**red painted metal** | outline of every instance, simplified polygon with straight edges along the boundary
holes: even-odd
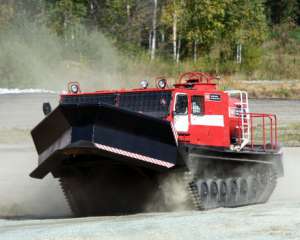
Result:
[[[272,144],[273,142],[273,120],[274,119],[270,118],[270,140]]]
[[[197,145],[203,145],[220,147],[224,147],[228,148],[230,145],[230,125],[229,120],[228,105],[229,97],[225,92],[216,90],[203,90],[199,86],[196,88],[178,88],[173,91],[173,96],[179,93],[186,94],[188,97],[188,121],[189,127],[188,132],[179,132],[178,137],[179,141],[186,142]],[[202,96],[205,98],[204,105],[204,111],[203,116],[213,117],[216,116],[223,116],[224,126],[213,126],[208,120],[204,123],[200,124],[193,124],[191,120],[194,117],[192,113],[191,98],[196,95],[197,96]],[[211,101],[207,96],[211,94],[216,94],[220,96],[220,101]],[[168,120],[174,122],[174,117],[172,113]],[[174,96],[171,105],[171,110],[174,110]],[[202,116],[195,116],[200,118]]]
[[[194,81],[199,82],[197,83],[207,84],[211,84],[213,80],[217,79],[217,78],[207,73],[201,72],[188,72],[181,74],[179,78],[179,84],[183,84],[188,83]]]
[[[253,145],[254,142],[254,130],[253,123],[253,119],[254,118],[250,117],[250,125],[251,139],[251,147],[253,150],[254,144]]]
[[[265,126],[265,119],[266,118],[262,117],[263,127],[263,148],[266,149],[266,145],[265,147],[266,143],[266,139]]]
[[[275,122],[275,147],[279,146],[278,145],[278,136],[277,121],[277,116],[275,115],[273,115]]]
[[[266,120],[270,125],[270,143],[272,148],[276,148],[278,144],[277,127],[277,120],[276,115],[260,113],[239,113],[242,114],[248,114],[250,123],[245,122],[245,118],[241,118],[238,113],[238,107],[236,103],[236,99],[230,97],[226,92],[218,90],[214,82],[217,78],[206,73],[200,72],[189,72],[182,74],[179,78],[178,83],[174,84],[174,88],[168,88],[162,89],[158,88],[134,89],[128,90],[124,89],[118,90],[112,90],[89,92],[81,92],[77,94],[69,93],[60,95],[61,97],[68,96],[93,95],[137,93],[154,92],[164,92],[168,91],[172,93],[169,115],[165,119],[170,122],[176,127],[174,116],[175,104],[175,96],[178,94],[186,94],[188,101],[187,121],[188,127],[188,132],[181,132],[177,131],[177,140],[180,142],[185,142],[190,144],[211,146],[228,148],[235,144],[242,144],[242,121],[250,130],[250,137],[248,147],[253,150],[257,147],[254,136],[256,131],[261,131],[263,136],[260,148],[268,150],[266,131]],[[204,112],[200,115],[193,114],[192,109],[192,96],[203,96],[203,104]],[[262,129],[255,129],[254,122],[255,119],[262,119]],[[156,80],[166,78],[163,76],[156,78]],[[232,140],[236,138],[236,143]],[[115,105],[118,106],[118,100]]]
[[[278,146],[278,142],[277,123],[277,119],[276,115],[272,114],[260,113],[246,113],[249,115],[250,119],[250,130],[251,134],[250,141],[250,145],[252,149],[255,149],[255,147],[260,145],[264,150],[266,150],[270,148],[275,150]],[[262,132],[262,144],[255,144],[255,141],[259,142],[259,139],[255,139],[255,132],[257,131]],[[256,126],[254,124],[254,119],[261,119],[262,128],[257,128],[255,129]],[[268,125],[270,130],[270,131],[268,136],[266,130],[267,132]],[[269,141],[268,143],[268,138],[269,137]]]
[[[77,94],[69,93],[62,94],[61,96],[74,96],[87,95],[104,94],[120,93],[119,94],[125,93],[140,92],[162,92],[171,91],[175,89],[165,88],[167,89],[150,88],[146,88],[148,89],[133,89],[127,90],[129,89],[113,90],[98,90],[94,92],[81,92]]]

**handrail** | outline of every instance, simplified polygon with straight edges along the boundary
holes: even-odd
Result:
[[[278,134],[277,123],[277,119],[276,115],[272,114],[260,113],[239,113],[245,115],[245,114],[249,115],[250,119],[250,136],[251,134],[250,141],[250,145],[253,150],[257,145],[255,143],[255,137],[254,127],[255,129],[254,123],[254,119],[258,119],[261,118],[262,124],[262,129],[261,127],[262,133],[262,139],[263,143],[262,146],[264,150],[267,150],[267,145],[269,144],[271,145],[271,149],[276,149],[278,146]],[[270,141],[268,144],[267,139],[267,126],[268,126],[266,121],[267,119],[269,120],[269,124],[270,128],[269,137]],[[238,123],[241,124],[243,123]]]
[[[249,144],[250,131],[249,126],[250,117],[248,114],[249,112],[248,95],[246,91],[236,90],[230,90],[225,92],[231,97],[236,96],[236,99],[238,99],[238,101],[234,102],[235,107],[230,107],[229,112],[231,113],[233,108],[234,110],[234,115],[239,118],[239,122],[238,120],[239,125],[237,131],[237,141],[238,145],[235,146],[235,149],[239,151]],[[236,111],[239,110],[238,114]]]
[[[207,73],[203,72],[187,72],[180,75],[177,85],[178,84],[185,84],[190,81],[197,81],[197,83],[211,84],[213,80],[218,79],[218,78],[211,75]]]

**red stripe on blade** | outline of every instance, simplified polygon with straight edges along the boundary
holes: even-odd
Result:
[[[139,154],[130,152],[116,148],[115,148],[105,145],[97,143],[95,143],[95,146],[100,149],[110,152],[122,155],[128,157],[144,161],[150,163],[170,168],[174,166],[174,164],[157,159],[149,157]]]

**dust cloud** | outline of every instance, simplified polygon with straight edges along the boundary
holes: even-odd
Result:
[[[184,174],[181,172],[174,172],[176,173],[169,174],[165,176],[160,177],[159,182],[159,189],[154,193],[152,198],[149,199],[145,208],[145,212],[155,212],[178,211],[184,211],[194,209],[191,201],[189,195],[184,178]]]
[[[43,114],[41,110],[41,105],[43,101],[50,101],[53,105],[57,104],[57,96],[54,94],[0,94],[0,217],[19,218],[24,217],[28,218],[32,217],[37,218],[69,216],[70,212],[59,185],[58,181],[50,175],[43,180],[33,179],[29,177],[30,172],[37,166],[37,154],[34,148],[30,135],[30,130],[43,118]]]
[[[67,41],[50,31],[45,24],[32,22],[25,17],[24,18],[15,20],[4,32],[0,32],[0,87],[7,88],[42,88],[50,90],[65,90],[68,81],[78,81],[84,90],[106,89],[131,87],[136,85],[137,81],[137,75],[142,76],[142,74],[132,74],[132,70],[139,71],[132,66],[128,62],[112,44],[113,40],[98,31],[90,31],[82,27],[76,28],[76,32],[73,39]]]
[[[300,199],[300,189],[298,186],[299,179],[300,173],[300,148],[283,148],[283,161],[284,169],[285,173],[283,178],[278,179],[278,184],[272,197],[271,200],[282,201],[299,201]]]
[[[25,16],[20,19],[16,19],[8,28],[0,31],[0,88],[11,89],[37,88],[57,91],[66,90],[67,81],[79,81],[82,89],[86,91],[93,91],[97,89],[127,88],[135,86],[143,74],[136,66],[128,62],[126,57],[121,55],[119,51],[113,46],[112,40],[98,31],[90,31],[81,26],[77,28],[73,40],[67,41],[50,31],[42,20],[34,22]],[[37,155],[30,137],[30,131],[43,117],[41,110],[41,106],[44,101],[58,102],[49,94],[21,94],[15,95],[3,94],[0,100],[0,217],[36,217],[69,216],[70,212],[57,180],[50,176],[42,180],[30,179],[29,174],[37,165]]]
[[[73,40],[66,41],[49,30],[41,19],[35,23],[25,16],[20,19],[16,19],[8,28],[0,31],[0,88],[16,88],[20,89],[29,88],[37,88],[57,91],[66,90],[67,81],[79,81],[84,91],[93,91],[97,89],[128,88],[136,85],[135,81],[130,78],[139,79],[129,73],[134,67],[124,64],[126,60],[112,44],[112,40],[98,31],[89,31],[81,26],[77,28]],[[29,174],[37,165],[37,155],[30,137],[30,131],[43,117],[41,110],[42,101],[58,102],[48,94],[7,95],[3,94],[0,101],[0,217],[47,217],[70,216],[70,211],[59,185],[58,181],[49,175],[45,180],[30,179]]]
[[[32,146],[24,145],[12,146],[0,145],[0,162],[1,166],[0,171],[0,217],[11,218],[38,218],[68,216],[70,215],[70,211],[67,205],[57,180],[49,176],[42,180],[33,179],[29,177],[29,173],[36,167],[37,161],[37,157]]]

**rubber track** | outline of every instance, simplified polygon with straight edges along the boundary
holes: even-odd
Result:
[[[269,199],[275,189],[275,188],[277,184],[277,175],[276,171],[272,168],[270,168],[270,175],[268,176],[269,180],[267,185],[258,203],[266,203]]]
[[[198,189],[196,182],[202,179],[196,179],[191,172],[187,171],[184,176],[186,184],[187,189],[190,197],[190,199],[193,204],[195,210],[204,210],[216,208],[221,207],[221,206],[218,201],[218,206],[211,207],[211,205],[207,206],[202,202],[200,194],[200,189]],[[233,207],[237,207],[264,203],[268,201],[276,186],[277,182],[277,175],[275,171],[271,168],[270,167],[270,172],[268,178],[268,183],[267,183],[262,191],[260,191],[260,195],[256,197],[256,200],[251,202],[248,198],[246,202],[238,202],[235,204],[229,204],[231,208]],[[211,179],[205,179],[206,183],[209,180],[213,180]],[[229,203],[225,203],[225,205],[227,204]],[[219,196],[218,199],[220,199]],[[220,195],[220,190],[219,193]]]
[[[192,173],[190,171],[186,171],[184,174],[184,178],[185,184],[187,188],[188,194],[189,192],[190,199],[193,204],[195,210],[203,210],[202,202],[200,196],[199,191],[194,178],[193,177]]]
[[[81,209],[76,205],[75,196],[73,195],[74,191],[72,190],[77,186],[73,186],[73,184],[70,184],[70,178],[69,181],[64,178],[60,178],[59,181],[61,188],[63,192],[65,198],[71,211],[76,217],[82,216],[85,214],[79,210]]]
[[[70,209],[76,217],[83,216],[87,216],[87,213],[83,212],[84,208],[77,205],[79,201],[76,201],[78,197],[82,197],[80,192],[80,188],[76,182],[76,178],[60,178],[59,181],[66,200],[68,202]],[[204,210],[216,208],[221,207],[220,203],[218,201],[217,205],[212,207],[211,205],[207,206],[202,202],[200,194],[200,190],[197,185],[197,181],[201,180],[201,179],[194,177],[190,171],[184,172],[184,177],[185,185],[190,196],[190,200],[193,204],[194,210]],[[271,167],[268,177],[268,182],[261,193],[254,202],[237,202],[235,205],[229,204],[226,206],[235,207],[244,206],[249,205],[263,203],[267,202],[270,197],[276,186],[277,178],[276,173]],[[206,183],[207,181],[213,179],[206,179]]]

